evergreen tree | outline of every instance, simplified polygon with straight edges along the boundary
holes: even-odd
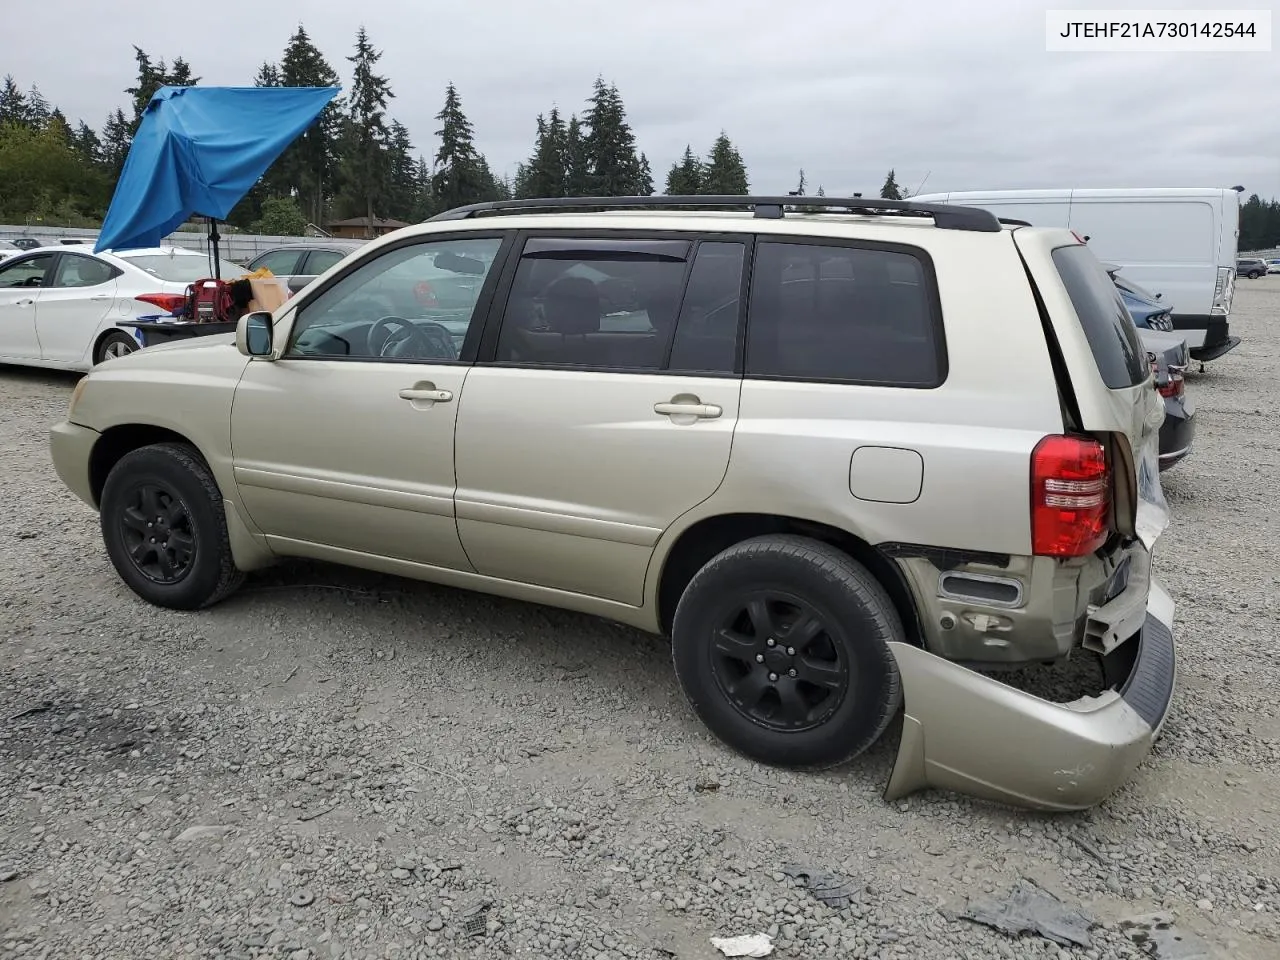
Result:
[[[6,75],[0,90],[0,126],[11,124],[28,124],[28,107],[26,97],[11,75]]]
[[[603,78],[597,77],[584,119],[588,131],[584,139],[590,187],[594,194],[600,196],[625,196],[641,194],[645,186],[645,174],[637,154],[634,134],[626,118],[625,109],[616,85],[605,85]],[[648,186],[652,190],[651,177]]]
[[[567,159],[568,133],[566,125],[557,108],[553,107],[547,119],[540,115],[537,119],[537,131],[534,154],[519,176],[521,189],[520,196],[542,198],[563,197],[567,195]]]
[[[419,156],[415,166],[415,198],[411,218],[411,222],[419,222],[427,220],[437,212],[433,190],[431,170],[425,158]]]
[[[807,188],[807,182],[805,172],[802,167],[799,172],[799,180],[794,194],[798,196],[804,196]]]
[[[101,156],[102,146],[98,136],[88,124],[81,120],[71,135],[71,146],[86,164],[93,165],[101,163]]]
[[[565,177],[566,197],[584,197],[592,195],[591,161],[589,156],[587,138],[582,129],[581,121],[576,115],[571,115],[566,131],[565,160]]]
[[[353,79],[342,149],[342,173],[345,186],[344,197],[347,210],[367,217],[372,221],[378,208],[386,202],[390,189],[390,168],[388,152],[388,132],[385,114],[389,99],[393,96],[387,79],[374,71],[383,53],[374,49],[363,26],[357,32],[355,53],[346,59],[353,64]]]
[[[50,106],[39,90],[38,86],[33,84],[28,94],[26,115],[27,123],[38,129],[43,129],[48,124],[51,114]]]
[[[693,152],[690,145],[688,144],[680,161],[673,164],[667,176],[665,193],[672,196],[688,196],[702,193],[705,174],[703,163]]]
[[[276,87],[281,85],[280,73],[279,69],[276,65],[269,62],[264,62],[255,76],[253,85],[256,87]]]
[[[639,164],[638,177],[636,183],[636,196],[653,196],[655,188],[651,166],[644,152],[639,154]]]
[[[899,200],[903,199],[902,191],[895,177],[895,172],[892,168],[888,173],[880,191],[880,198],[885,199]]]
[[[341,130],[341,103],[336,99],[325,106],[314,124],[288,147],[276,164],[280,169],[280,177],[291,192],[298,196],[304,215],[317,225],[323,221],[328,200],[332,193],[335,174],[337,141]],[[340,78],[300,24],[285,49],[278,71],[280,86],[335,86]]]
[[[102,129],[100,152],[100,161],[106,173],[113,183],[120,175],[132,141],[132,126],[123,111],[118,107],[113,114],[109,115]]]
[[[750,191],[745,166],[738,150],[733,145],[723,130],[714,143],[707,160],[702,185],[704,193],[714,195],[745,195]]]
[[[198,85],[200,78],[192,76],[189,64],[183,58],[179,57],[174,60],[172,65],[165,75],[165,85],[181,87],[194,86]],[[163,71],[163,61],[160,67]]]
[[[417,168],[412,155],[413,146],[407,128],[398,121],[392,121],[389,133],[390,194],[388,205],[389,216],[407,220],[413,215],[417,195]]]
[[[472,125],[463,112],[456,87],[451,81],[446,88],[445,104],[436,118],[441,124],[441,128],[435,132],[441,143],[435,157],[433,180],[433,194],[440,211],[496,197],[492,196],[496,183],[486,163],[476,150]]]

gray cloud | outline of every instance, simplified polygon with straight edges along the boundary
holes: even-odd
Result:
[[[3,39],[3,65],[25,88],[34,82],[65,112],[99,127],[133,80],[132,43],[156,57],[184,56],[207,84],[247,85],[263,60],[276,60],[300,19],[345,82],[354,29],[365,23],[396,93],[390,112],[408,127],[419,151],[430,157],[444,84],[456,82],[481,147],[496,170],[510,172],[531,150],[535,116],[556,104],[564,114],[580,111],[597,74],[618,84],[640,143],[659,179],[688,142],[701,153],[723,127],[744,152],[754,189],[770,192],[793,188],[799,168],[830,193],[876,190],[890,166],[904,185],[915,186],[928,174],[927,191],[1053,186],[1243,185],[1265,196],[1280,196],[1280,107],[1275,80],[1275,54],[1064,54],[1044,51],[1045,8],[1096,7],[1097,3],[986,1],[982,6],[935,0],[870,9],[835,0],[611,0],[380,1],[361,5],[318,0],[304,5],[228,0],[212,5],[42,0],[41,18],[64,26],[55,45]],[[1257,97],[1257,108],[1243,109],[1244,95]]]

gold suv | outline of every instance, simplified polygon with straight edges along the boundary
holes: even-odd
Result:
[[[66,420],[52,430],[52,457],[65,484],[99,511],[106,550],[125,584],[153,604],[192,610],[226,597],[248,572],[286,556],[322,559],[596,614],[671,636],[676,674],[699,717],[725,742],[761,762],[811,768],[839,763],[867,749],[903,711],[903,739],[887,796],[933,785],[1051,810],[1090,806],[1127,778],[1163,725],[1174,690],[1173,603],[1151,575],[1151,549],[1167,522],[1154,446],[1163,412],[1133,326],[1104,268],[1073,233],[1003,222],[981,209],[857,198],[650,197],[502,202],[461,208],[353,251],[274,313],[243,317],[237,332],[149,348],[97,368],[77,385]],[[991,678],[992,669],[1096,655],[1109,686],[1069,704],[1037,698]]]

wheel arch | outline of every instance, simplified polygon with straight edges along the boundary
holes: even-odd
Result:
[[[116,326],[112,323],[108,323],[97,334],[91,343],[87,359],[90,367],[95,366],[99,363],[99,354],[107,338],[114,334],[120,334],[133,340],[137,343],[136,339],[128,331]],[[136,349],[142,349],[140,343]]]
[[[837,548],[865,567],[882,585],[893,602],[911,644],[922,645],[918,611],[908,583],[896,564],[864,539],[847,530],[822,521],[787,515],[759,512],[736,512],[700,518],[680,531],[656,559],[659,565],[652,600],[658,626],[664,635],[669,635],[679,599],[694,574],[711,558],[732,545],[757,536],[788,533],[807,537]]]
[[[209,469],[219,486],[227,521],[230,544],[236,566],[245,571],[259,569],[275,562],[276,557],[266,545],[261,533],[242,510],[233,484],[229,487],[218,475],[217,466],[191,438],[171,428],[147,423],[124,423],[104,429],[90,452],[89,463],[90,490],[95,507],[101,507],[101,494],[111,469],[127,454],[142,447],[162,443],[180,444],[190,449]]]

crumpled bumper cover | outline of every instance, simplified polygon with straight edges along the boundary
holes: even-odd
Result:
[[[1173,698],[1177,672],[1173,633],[1174,602],[1157,581],[1151,581],[1145,622],[1135,642],[1141,644],[1133,668],[1121,688],[1066,704],[1054,703],[1016,689],[910,645],[891,644],[902,677],[905,711],[901,745],[884,797],[891,802],[925,787],[945,789],[1014,806],[1049,811],[1081,810],[1099,803],[1130,778],[1137,765],[1147,756],[1168,715]]]

